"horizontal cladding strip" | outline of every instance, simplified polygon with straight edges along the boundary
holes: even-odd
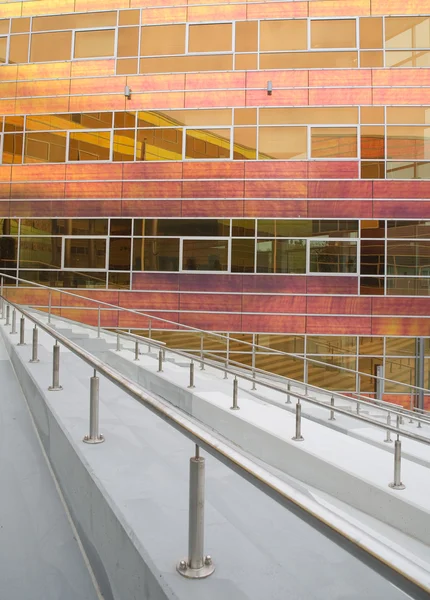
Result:
[[[79,202],[94,202],[115,200],[140,201],[148,200],[152,202],[157,201],[170,201],[211,202],[215,201],[232,202],[239,200],[250,202],[261,201],[274,202],[278,201],[282,203],[294,201],[307,202],[328,202],[332,201],[337,204],[341,202],[370,202],[377,201],[383,203],[387,203],[400,201],[398,197],[389,198],[365,197],[367,198],[353,196],[349,197],[305,197],[301,196],[281,197],[254,196],[250,197],[245,196],[235,197],[228,196],[222,197],[186,197],[174,196],[168,197],[164,196],[132,197],[114,196],[110,197],[106,196],[100,197],[73,197],[75,196],[57,198],[50,196],[34,197],[30,196],[26,196],[22,198],[16,197],[1,197],[0,191],[0,200],[14,202],[22,200],[34,202],[43,202],[47,200],[61,202],[67,202],[71,200]],[[418,198],[401,198],[402,202],[416,202]],[[430,203],[430,198],[419,198],[420,203]],[[209,218],[206,213],[204,218]]]

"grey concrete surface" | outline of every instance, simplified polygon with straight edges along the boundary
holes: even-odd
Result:
[[[81,443],[88,426],[88,385],[92,370],[69,352],[62,353],[61,374],[62,392],[50,393],[46,391],[51,375],[51,357],[47,343],[40,351],[41,364],[28,366],[29,348],[18,348],[10,343],[10,335],[5,333],[7,344],[45,447],[105,596],[110,600],[162,599],[199,600],[402,600],[412,597],[348,551],[278,504],[211,457],[207,457],[206,550],[216,561],[216,573],[204,581],[187,581],[175,572],[175,563],[187,554],[188,466],[194,446],[180,434],[106,380],[101,378],[101,431],[106,435],[106,444],[92,447]]]
[[[100,597],[96,592],[85,561],[67,516],[38,439],[25,400],[1,338],[0,339],[0,536],[0,600],[96,600]]]

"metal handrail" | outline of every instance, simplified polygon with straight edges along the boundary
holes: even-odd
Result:
[[[305,371],[308,362],[325,367],[329,366],[334,369],[373,379],[377,381],[380,379],[378,376],[338,365],[328,365],[328,363],[297,354],[282,351],[261,345],[234,338],[215,332],[204,330],[159,317],[133,309],[123,307],[95,299],[58,288],[51,288],[48,286],[13,276],[5,273],[1,273],[1,278],[6,277],[15,281],[18,283],[20,281],[45,290],[74,297],[99,305],[93,308],[86,307],[87,310],[95,310],[102,311],[101,306],[108,307],[104,310],[111,310],[127,312],[132,314],[136,314],[140,317],[167,323],[176,327],[176,331],[187,330],[191,332],[218,338],[227,342],[233,341],[251,347],[251,352],[253,348],[260,348],[267,351],[271,354],[290,357],[299,360],[303,360]],[[383,381],[407,388],[416,392],[423,392],[428,395],[430,393],[428,389],[413,385],[400,382],[383,377]],[[50,302],[48,306],[36,305],[31,305],[37,308],[47,308],[50,314],[53,309],[60,309],[75,310],[82,309],[82,307],[66,306],[53,306]],[[3,291],[3,284],[1,284],[1,294]],[[305,383],[311,388],[310,384]]]
[[[215,570],[210,556],[202,557],[204,524],[203,517],[204,489],[204,469],[205,463],[199,452],[200,447],[285,507],[298,510],[300,516],[326,526],[325,534],[334,539],[340,534],[350,543],[364,550],[378,561],[387,564],[387,548],[373,538],[365,534],[353,525],[338,518],[334,519],[330,510],[316,504],[311,498],[294,490],[286,483],[239,451],[235,445],[226,441],[223,437],[192,417],[184,413],[166,401],[149,393],[117,371],[46,324],[16,303],[5,301],[36,326],[33,331],[39,328],[49,334],[55,341],[54,349],[59,348],[58,342],[95,370],[91,382],[90,413],[90,432],[98,432],[98,372],[104,376],[115,385],[196,444],[196,452],[190,461],[189,555],[188,561],[180,561],[176,569],[186,577],[201,578],[209,575]],[[394,481],[388,485],[396,490],[405,488],[400,480],[401,436],[430,445],[430,441],[415,435],[387,425],[388,429],[397,435],[394,457]],[[392,563],[388,562],[388,566],[420,588],[429,591],[428,586],[420,581],[413,567],[407,568],[398,564],[395,553],[391,552]],[[92,433],[83,440],[98,443],[104,441],[103,435],[91,440]],[[296,414],[296,435],[300,403],[301,395],[297,395],[298,399]],[[55,376],[56,357],[59,367],[59,351],[54,353],[54,380]],[[1,298],[1,316],[3,317],[5,300]],[[49,388],[55,390],[61,390],[61,386]],[[37,336],[33,336],[33,356],[34,354],[34,340]],[[336,410],[350,416],[346,411]],[[294,440],[303,439],[294,436]],[[378,424],[371,423],[376,426],[383,427]],[[365,417],[361,419],[370,422]]]

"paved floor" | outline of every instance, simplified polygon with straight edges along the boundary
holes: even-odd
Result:
[[[21,390],[1,339],[0,340],[0,582],[0,599],[5,600],[97,600],[98,596],[49,469],[39,443]]]

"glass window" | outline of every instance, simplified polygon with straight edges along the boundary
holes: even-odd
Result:
[[[234,125],[257,125],[257,110],[253,108],[243,108],[245,109],[236,108],[234,112]]]
[[[310,253],[310,273],[357,273],[357,246],[356,242],[347,241],[321,240],[314,239],[309,241]]]
[[[306,158],[307,154],[307,127],[259,127],[259,159],[297,159]]]
[[[235,70],[257,70],[258,58],[257,54],[235,54]]]
[[[231,125],[232,119],[232,114],[231,109],[198,109],[196,110],[181,110],[159,111],[142,111],[138,112],[138,127],[161,127],[180,126],[184,125],[189,126],[206,126]]]
[[[307,354],[356,354],[357,348],[357,338],[354,336],[308,336],[307,341]]]
[[[430,179],[430,162],[401,162],[398,161],[394,162],[387,162],[386,171],[386,175],[387,179]]]
[[[236,273],[254,273],[255,240],[253,239],[232,239],[231,258],[231,272]]]
[[[15,133],[13,134],[4,134],[3,139],[3,163],[8,164],[22,164],[23,144],[23,133]]]
[[[44,271],[39,270],[35,271],[20,271],[20,277],[27,280],[53,287],[76,288],[80,288],[84,289],[88,288],[95,289],[93,288],[104,289],[106,286],[106,273],[98,272],[92,272],[88,273],[84,272],[62,271],[57,270],[53,271]]]
[[[361,124],[384,124],[384,107],[370,107],[362,106],[360,111],[361,119]],[[430,111],[429,116],[430,118]]]
[[[27,132],[32,131],[61,130],[65,130],[73,128],[71,123],[72,115],[70,114],[60,114],[52,115],[46,114],[48,115],[27,115],[26,120],[26,128]]]
[[[115,32],[114,30],[96,30],[94,31],[79,31],[75,33],[74,58],[93,58],[110,56],[114,56]]]
[[[416,338],[409,338],[401,337],[397,338],[386,338],[386,356],[416,356]]]
[[[275,20],[273,21],[261,21],[260,26],[260,51],[299,50],[307,48],[307,20]]]
[[[355,127],[347,128],[325,127],[323,128],[311,128],[311,152],[312,158],[350,158],[357,157],[357,130]]]
[[[0,218],[0,236],[5,235],[17,234],[18,232],[18,219],[17,219]]]
[[[118,48],[117,53],[118,57],[132,57],[140,55],[138,49],[139,43],[139,27],[133,27],[131,28],[119,29],[118,34]]]
[[[226,159],[230,158],[230,141],[231,129],[188,129],[186,132],[186,151],[185,158],[200,159]]]
[[[400,159],[404,158],[419,159],[426,159],[430,158],[430,127],[406,126],[408,127],[396,126],[389,126],[387,129],[387,157]]]
[[[380,239],[374,240],[366,239],[361,241],[361,255],[360,259],[361,263],[360,271],[362,275],[383,275],[385,271],[385,255],[384,240]]]
[[[106,239],[65,238],[64,247],[64,268],[89,269],[106,269]]]
[[[8,34],[9,32],[9,26],[10,22],[9,19],[4,19],[0,20],[0,34]]]
[[[112,112],[98,112],[96,113],[80,113],[70,114],[71,122],[67,128],[72,129],[104,129],[112,127]],[[28,116],[27,121],[28,123]]]
[[[362,68],[383,67],[384,65],[384,56],[383,51],[360,51],[360,65]]]
[[[129,129],[130,128],[134,128],[136,123],[136,112],[114,112],[114,127],[118,129],[121,128]]]
[[[358,237],[358,228],[359,224],[358,221],[340,220],[312,220],[312,236],[319,236],[323,235],[326,237],[349,237],[354,238]]]
[[[133,161],[135,152],[135,130],[133,129],[130,130],[126,129],[114,130],[113,155],[113,161]]]
[[[232,237],[255,237],[255,219],[233,219],[232,224]]]
[[[61,268],[61,238],[51,237],[43,237],[24,237],[20,239],[20,250],[19,267],[30,269],[52,269]]]
[[[130,284],[131,278],[129,272],[110,272],[108,275],[108,289],[130,289]]]
[[[141,56],[157,56],[181,54],[185,54],[185,35],[186,25],[161,25],[159,26],[147,26],[142,28],[141,37],[141,47],[140,52]]]
[[[25,134],[24,163],[54,163],[56,162],[64,163],[66,158],[66,132],[59,132],[53,133],[49,132],[41,133],[34,132]]]
[[[130,270],[131,254],[131,238],[110,238],[109,243],[109,270]]]
[[[311,49],[328,48],[356,48],[356,19],[336,19],[334,20],[315,20],[311,21]]]
[[[383,354],[383,337],[360,337],[359,340],[359,355],[382,356]]]
[[[131,58],[129,59],[118,59],[116,63],[116,74],[119,75],[138,74],[138,58]]]
[[[69,134],[69,161],[96,161],[100,160],[107,161],[110,159],[110,154],[111,132],[95,131],[90,131],[86,132],[73,132]]]
[[[256,127],[242,127],[234,129],[234,137],[233,158],[237,160],[256,160],[257,135],[257,131]]]
[[[26,17],[28,18],[16,18],[12,19],[11,24],[11,33],[26,33],[30,31],[30,18]]]
[[[236,52],[256,52],[258,49],[258,21],[243,21],[241,22],[236,22],[235,42],[235,46]]]
[[[387,242],[387,275],[394,275],[415,276],[426,277],[430,276],[430,242],[421,240],[413,241],[400,241],[391,240]]]
[[[110,224],[110,236],[124,235],[128,235],[127,236],[131,235],[131,219],[111,219]]]
[[[200,271],[228,271],[228,240],[224,239],[188,240],[186,239],[182,241],[182,270],[191,271],[197,270]]]
[[[385,179],[385,163],[381,161],[361,161],[361,179]]]
[[[152,239],[134,238],[133,243],[133,271],[179,271],[179,239],[151,238]]]
[[[2,235],[0,237],[0,268],[5,269],[12,269],[16,268],[17,264],[17,260],[18,238]]]
[[[361,158],[368,159],[385,159],[385,133],[384,126],[361,126]]]
[[[260,108],[260,125],[285,124],[300,124],[304,125],[315,124],[358,124],[358,110],[356,107],[316,108],[312,107],[306,108],[295,108]]]
[[[409,51],[407,50],[403,51],[385,51],[385,67],[401,67],[405,68],[414,67],[430,67],[430,52],[422,51]]]
[[[10,40],[9,59],[10,64],[24,63],[28,63],[29,39],[29,34],[19,35],[11,36]]]
[[[384,47],[383,42],[383,21],[381,17],[360,18],[360,48],[365,49],[381,49]]]
[[[430,124],[430,106],[396,106],[398,107],[388,106],[387,109],[387,124],[398,124],[402,125],[409,124],[417,124],[419,125]]]
[[[232,51],[232,23],[227,23],[223,24],[218,23],[214,24],[193,24],[189,25],[188,42],[188,52],[194,53],[205,52],[213,52]]]
[[[54,56],[56,61],[68,61],[71,59],[72,31],[66,31],[64,32],[60,32],[36,34],[32,34],[31,39],[30,62],[41,62],[52,61]]]
[[[135,219],[135,235],[142,235],[143,231],[145,236],[185,236],[189,237],[194,236],[199,237],[208,236],[212,237],[219,236],[228,236],[230,229],[230,221],[227,219],[223,220],[211,219],[144,219],[146,220]]]
[[[6,63],[7,59],[7,38],[5,37],[0,37],[0,63]]]
[[[62,30],[60,29],[80,29],[111,26],[115,26],[117,21],[117,11],[101,12],[76,13],[60,15],[37,17],[33,17],[32,27],[32,31]]]
[[[140,10],[119,10],[119,26],[135,25],[139,25],[140,21]]]
[[[306,240],[295,240],[278,239],[274,240],[257,240],[257,272],[262,273],[306,273]]]
[[[107,235],[107,227],[108,223],[107,219],[74,219],[72,220],[65,220],[64,225],[65,229],[60,233],[77,236],[94,235]]]
[[[156,129],[142,129],[137,131],[136,156],[136,160],[141,161],[176,160],[182,160],[182,150],[183,130],[176,128],[158,128]]]
[[[430,238],[430,221],[387,221],[387,238]]]
[[[388,49],[430,48],[430,17],[386,17],[385,22],[385,47]]]
[[[165,58],[140,58],[140,74],[151,73],[161,73],[217,71],[221,71],[232,70],[233,64],[233,60],[232,55],[226,54],[220,55],[191,55],[183,57],[179,56],[172,56]]]
[[[314,69],[337,68],[355,68],[358,64],[358,52],[327,52],[321,51],[319,52],[290,52],[271,54],[260,54],[260,69]]]
[[[307,237],[312,235],[313,227],[313,221],[299,219],[291,220],[258,219],[258,226],[257,235],[260,237]]]
[[[28,235],[34,236],[43,235],[58,235],[65,232],[64,219],[21,219],[21,236]]]

